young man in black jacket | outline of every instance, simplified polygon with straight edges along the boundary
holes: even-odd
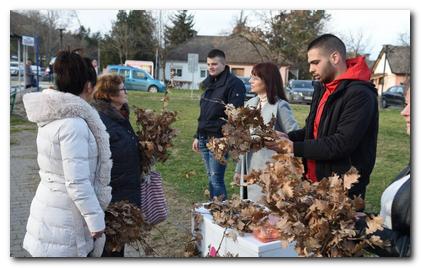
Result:
[[[346,60],[346,49],[344,43],[334,35],[326,34],[319,37],[310,43],[307,50],[310,67],[309,71],[315,79],[322,83],[314,83],[315,89],[309,115],[306,120],[305,128],[288,133],[290,148],[295,156],[304,158],[305,170],[305,178],[314,182],[330,176],[334,173],[343,174],[353,166],[358,170],[360,175],[359,182],[352,187],[349,192],[350,197],[361,195],[364,199],[369,177],[375,164],[378,127],[378,114],[377,91],[370,81],[371,72],[362,56]],[[269,143],[268,147],[275,146]]]
[[[207,172],[209,185],[210,198],[223,195],[224,200],[227,196],[226,189],[224,182],[224,176],[226,165],[220,164],[206,146],[206,144],[211,137],[222,137],[222,127],[225,122],[222,118],[227,118],[225,111],[225,104],[232,104],[236,107],[243,106],[245,94],[245,87],[243,82],[231,73],[228,65],[226,65],[225,56],[224,52],[217,49],[213,49],[208,54],[207,59],[207,63],[209,75],[202,83],[206,90],[201,97],[200,104],[200,114],[198,120],[198,128],[191,148],[196,152],[200,152],[204,161]]]

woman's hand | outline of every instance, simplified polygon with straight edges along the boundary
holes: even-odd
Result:
[[[241,181],[240,182],[241,178],[241,174],[236,172],[235,174],[234,172],[233,180],[234,184],[239,185],[240,185]]]
[[[91,232],[91,234],[92,238],[97,239],[101,237],[105,230],[104,228],[104,230],[97,232]]]

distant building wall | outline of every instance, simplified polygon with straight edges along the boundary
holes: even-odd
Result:
[[[198,66],[198,70],[193,74],[188,71],[188,63],[181,61],[167,61],[165,68],[165,80],[168,81],[171,79],[171,70],[174,70],[174,81],[180,82],[182,84],[181,88],[188,89],[198,89],[201,82],[206,78],[208,74],[207,69],[207,63],[199,62]],[[232,72],[237,76],[250,77],[254,65],[248,65],[230,64],[229,62],[227,63],[230,67]],[[283,66],[279,69],[283,81],[283,85],[286,86],[288,82],[289,66]],[[162,69],[160,73],[162,77]]]

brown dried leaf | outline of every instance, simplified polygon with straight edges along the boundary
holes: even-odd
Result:
[[[364,210],[365,204],[364,200],[360,197],[355,197],[352,201],[352,205],[355,209],[357,211],[361,211],[363,208]]]
[[[383,230],[383,225],[382,227],[383,222],[383,218],[380,216],[374,216],[372,217],[368,216],[366,222],[367,226],[366,230],[366,234],[371,234],[378,230]]]
[[[357,183],[360,176],[358,173],[357,169],[354,167],[352,167],[348,172],[344,174],[344,188],[346,189],[350,189],[353,184]]]
[[[383,245],[383,241],[379,236],[373,235],[371,236],[370,236],[369,240],[371,244],[377,246],[381,246]]]
[[[210,191],[207,189],[205,189],[203,193],[203,194],[205,198],[210,199]]]

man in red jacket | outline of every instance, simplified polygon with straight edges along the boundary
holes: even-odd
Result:
[[[344,43],[337,37],[331,34],[324,34],[311,42],[307,48],[308,60],[310,66],[309,70],[313,77],[322,83],[314,83],[315,90],[313,94],[313,99],[305,128],[287,133],[290,140],[290,149],[296,157],[304,157],[305,171],[305,178],[314,182],[330,176],[334,173],[343,174],[349,170],[352,166],[356,167],[360,174],[359,182],[352,187],[349,192],[350,196],[359,195],[364,198],[369,178],[375,163],[378,126],[378,114],[377,91],[370,81],[371,72],[366,63],[364,57],[358,57],[346,60],[346,49]],[[272,148],[275,144],[268,144]]]

